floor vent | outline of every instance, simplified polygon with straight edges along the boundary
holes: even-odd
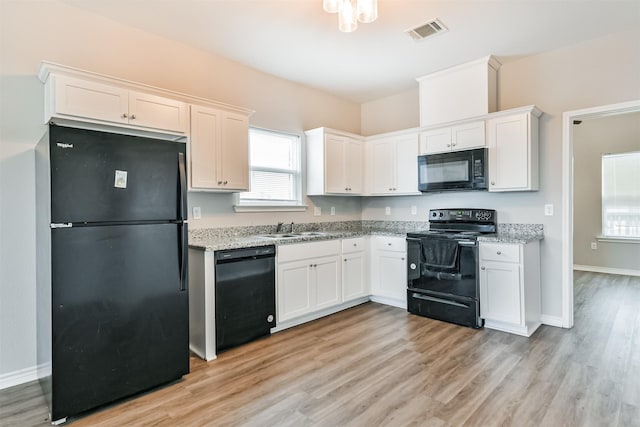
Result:
[[[415,40],[418,41],[423,40],[448,31],[446,27],[439,19],[435,19],[428,22],[419,26],[405,31],[408,34]]]

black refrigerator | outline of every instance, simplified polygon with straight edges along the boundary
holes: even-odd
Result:
[[[57,421],[180,378],[189,371],[187,260],[188,247],[186,199],[185,143],[52,125],[36,148],[37,237],[37,328],[38,376],[49,405],[52,421]]]

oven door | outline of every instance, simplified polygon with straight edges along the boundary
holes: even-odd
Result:
[[[458,269],[445,269],[430,267],[423,263],[422,246],[418,238],[407,238],[408,258],[407,257],[408,290],[419,292],[428,292],[435,296],[448,297],[459,297],[477,299],[479,294],[478,287],[478,249],[476,241],[458,241],[459,252]]]
[[[418,163],[419,190],[423,192],[457,190],[486,190],[486,148],[419,156]]]

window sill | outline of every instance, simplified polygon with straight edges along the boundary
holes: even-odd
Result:
[[[244,204],[242,205],[234,205],[234,211],[238,213],[253,212],[299,212],[306,211],[309,207],[306,205],[281,205],[273,204],[275,205],[261,204]]]
[[[623,243],[640,244],[640,237],[629,237],[607,236],[599,235],[595,237],[599,241],[607,242],[612,243]]]

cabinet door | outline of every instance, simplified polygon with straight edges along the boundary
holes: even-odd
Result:
[[[452,140],[452,150],[463,150],[475,148],[481,148],[485,146],[485,121],[478,121],[453,127],[451,132]]]
[[[349,188],[348,193],[356,195],[363,193],[363,142],[352,138],[347,138],[345,142],[345,157],[343,161],[344,172],[346,179],[346,187]]]
[[[422,132],[420,136],[420,146],[419,148],[420,154],[430,154],[451,151],[451,146],[452,136],[450,127],[446,127]]]
[[[527,189],[530,164],[528,133],[528,114],[519,114],[514,116],[500,117],[487,121],[489,150],[489,191],[499,191]]]
[[[187,105],[182,102],[162,97],[134,91],[129,91],[129,124],[159,130],[184,133],[187,127]]]
[[[325,193],[343,194],[348,192],[344,166],[345,160],[345,138],[332,135],[325,135],[325,142],[324,151],[325,159]]]
[[[191,120],[190,157],[191,163],[190,167],[191,187],[195,188],[214,189],[218,187],[217,180],[217,160],[219,156],[218,149],[221,133],[221,118],[222,112],[218,110],[191,105]]]
[[[278,321],[280,322],[291,319],[309,312],[313,310],[313,302],[311,272],[310,262],[306,261],[293,261],[279,264],[277,278]]]
[[[370,152],[369,179],[370,190],[371,194],[392,194],[395,181],[395,143],[391,140],[384,139],[372,142],[369,148]]]
[[[480,295],[481,317],[485,319],[516,324],[521,324],[521,297],[520,268],[519,264],[481,261],[480,276]]]
[[[314,309],[320,309],[332,306],[341,303],[342,299],[341,288],[340,259],[337,255],[333,257],[328,257],[312,260],[313,267],[312,268],[315,285],[315,305]]]
[[[419,193],[418,186],[418,165],[417,161],[418,151],[418,140],[417,135],[408,135],[396,140],[396,183],[394,193]]]
[[[406,265],[406,256],[404,253],[387,251],[376,251],[372,261],[374,265],[372,287],[372,294],[394,299],[403,303],[406,307],[406,290],[407,286]]]
[[[128,94],[127,90],[98,83],[86,81],[64,76],[55,76],[55,116],[72,116],[115,123],[128,124]]]
[[[244,115],[225,112],[222,115],[222,120],[219,156],[217,165],[219,172],[218,181],[222,180],[222,188],[228,190],[249,191],[249,183],[248,126],[248,117]]]
[[[344,302],[365,296],[368,294],[365,282],[365,256],[363,252],[357,252],[343,255],[342,272],[342,292],[343,302]]]

